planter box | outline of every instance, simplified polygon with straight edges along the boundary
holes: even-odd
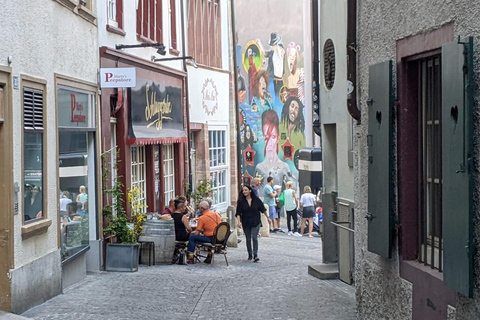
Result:
[[[105,269],[108,271],[133,272],[138,271],[139,253],[139,244],[127,244],[107,243],[106,256],[106,265]]]

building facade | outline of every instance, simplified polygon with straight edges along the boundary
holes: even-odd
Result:
[[[362,112],[361,124],[355,127],[355,204],[356,292],[359,319],[478,319],[479,300],[478,211],[479,206],[478,187],[478,116],[479,106],[478,81],[480,73],[478,42],[479,23],[472,13],[480,9],[477,2],[467,1],[456,3],[433,1],[419,3],[414,1],[394,2],[360,1],[358,7],[358,99]]]
[[[135,71],[136,86],[102,87],[102,153],[107,161],[106,167],[112,168],[117,161],[118,174],[122,180],[125,194],[136,185],[142,192],[141,199],[147,206],[144,211],[153,212],[162,212],[171,199],[179,195],[185,195],[189,164],[187,152],[188,138],[188,123],[186,111],[187,92],[186,87],[186,70],[184,60],[180,59],[185,55],[183,24],[182,20],[185,10],[181,1],[133,1],[98,1],[100,56],[100,68],[111,68],[116,69],[129,68]],[[158,59],[173,59],[159,62]]]
[[[191,187],[192,191],[203,181],[211,181],[213,206],[217,212],[226,212],[227,207],[235,203],[237,195],[237,159],[235,99],[232,91],[234,86],[232,67],[233,58],[230,54],[232,46],[230,10],[231,6],[231,1],[211,1],[196,0],[187,2],[185,19],[188,31],[187,35],[188,55],[195,59],[196,66],[187,65],[188,87],[190,143]]]
[[[0,62],[0,108],[1,112],[0,139],[2,146],[0,179],[2,187],[1,196],[3,207],[0,217],[0,233],[5,244],[0,247],[0,309],[20,313],[62,292],[62,289],[85,277],[87,269],[99,270],[98,246],[99,240],[98,168],[95,157],[99,148],[97,68],[98,64],[96,10],[90,4],[77,1],[60,0],[56,1],[31,1],[27,3],[3,4],[1,27],[5,32],[2,38],[1,55],[6,58]],[[40,21],[34,24],[29,21]]]

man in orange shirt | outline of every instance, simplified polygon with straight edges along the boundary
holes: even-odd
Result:
[[[196,230],[191,233],[189,237],[188,248],[188,258],[187,263],[191,264],[194,263],[194,256],[195,248],[197,243],[211,243],[216,229],[217,225],[222,222],[220,215],[217,213],[209,210],[209,205],[207,201],[203,201],[199,203],[199,208],[201,215],[199,218],[198,223]],[[207,257],[204,262],[207,263],[211,263],[211,252]],[[203,231],[203,235],[199,234]]]

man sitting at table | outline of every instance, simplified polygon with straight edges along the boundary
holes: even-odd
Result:
[[[222,222],[220,215],[214,212],[209,210],[209,205],[207,201],[202,201],[199,205],[199,209],[202,214],[201,215],[198,220],[198,224],[196,230],[191,233],[189,237],[188,250],[188,258],[187,263],[192,264],[194,263],[194,256],[195,248],[197,243],[210,243],[212,242],[215,230],[218,224]],[[204,261],[206,263],[211,263],[211,253],[209,253],[207,257]],[[200,232],[203,232],[203,235],[200,235]]]

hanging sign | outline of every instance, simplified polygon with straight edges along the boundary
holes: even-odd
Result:
[[[100,84],[101,88],[119,88],[136,87],[136,68],[100,68]]]

